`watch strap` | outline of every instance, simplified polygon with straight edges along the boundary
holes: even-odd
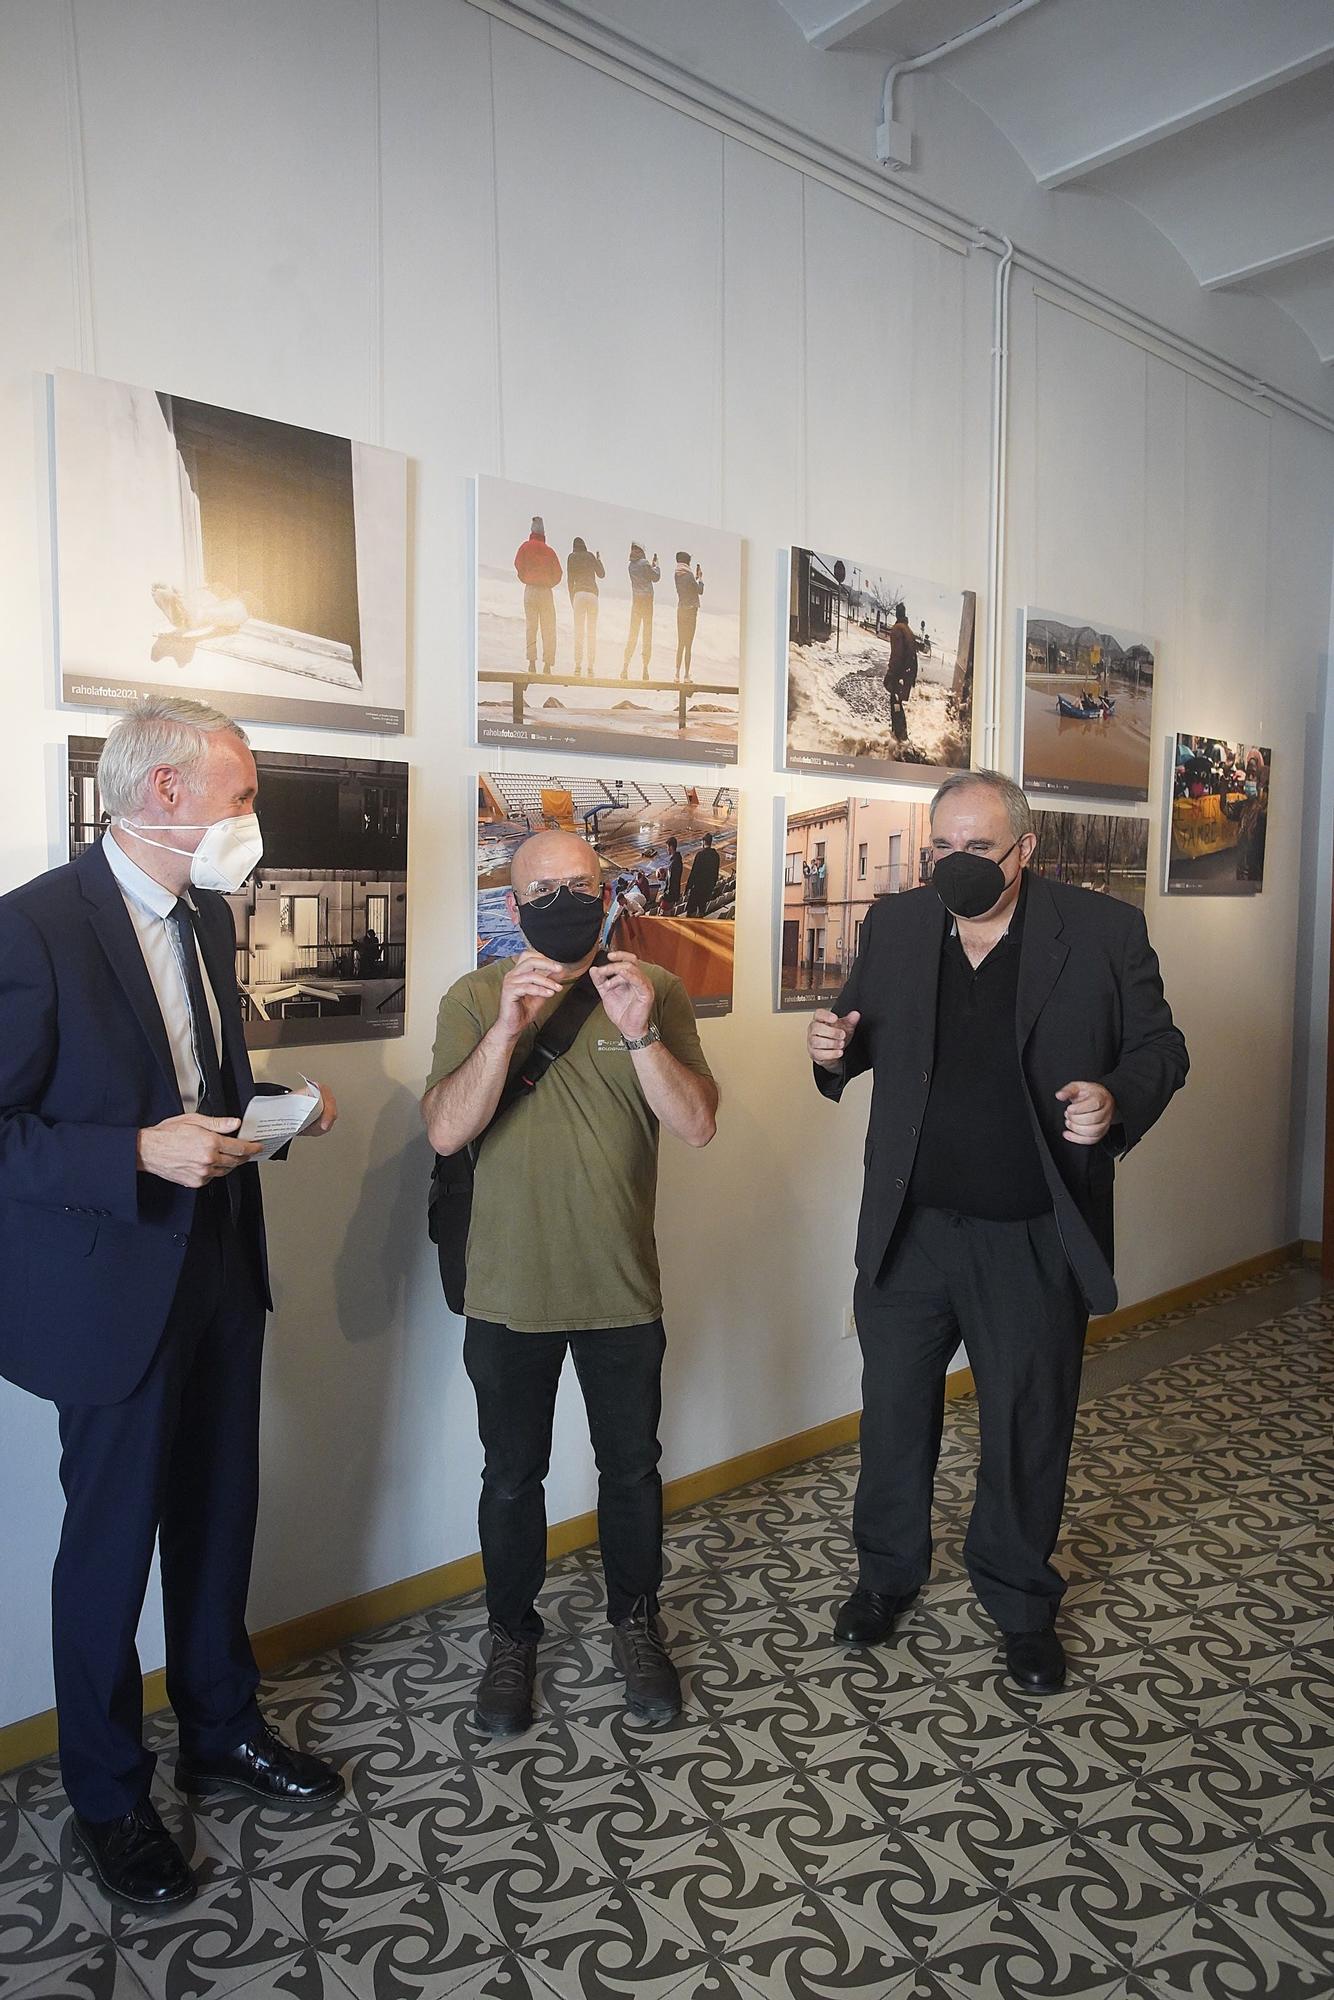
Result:
[[[661,1041],[661,1036],[658,1027],[651,1023],[643,1036],[636,1038],[624,1037],[624,1045],[629,1052],[638,1052]]]

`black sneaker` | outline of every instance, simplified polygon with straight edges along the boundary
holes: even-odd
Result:
[[[640,1599],[630,1616],[615,1625],[612,1632],[612,1657],[625,1682],[627,1707],[637,1719],[654,1724],[669,1722],[681,1713],[682,1702],[679,1678],[662,1639],[655,1616],[649,1612],[646,1600]]]
[[[523,1733],[533,1724],[533,1695],[537,1650],[536,1641],[513,1639],[504,1628],[493,1622],[489,1627],[491,1642],[487,1666],[479,1686],[474,1712],[476,1727],[494,1736],[506,1737]]]

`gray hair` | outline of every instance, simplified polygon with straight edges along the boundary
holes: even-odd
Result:
[[[164,765],[176,768],[188,792],[196,789],[194,781],[208,751],[211,736],[228,731],[243,744],[249,743],[244,729],[221,711],[187,698],[166,696],[141,701],[114,726],[105,742],[98,765],[98,782],[104,809],[116,817],[130,816],[143,808],[146,783],[153,769]]]
[[[1024,791],[1005,774],[991,769],[953,771],[941,784],[932,798],[929,814],[932,825],[938,805],[950,794],[970,787],[986,789],[995,793],[1003,803],[1011,832],[1016,840],[1034,831],[1032,810]]]

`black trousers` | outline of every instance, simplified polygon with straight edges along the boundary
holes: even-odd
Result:
[[[877,1280],[858,1279],[854,1304],[863,1360],[861,1467],[854,1509],[854,1532],[862,1587],[901,1596],[921,1588],[931,1572],[931,1492],[942,1434],[945,1377],[949,1358],[962,1337],[977,1387],[981,1445],[975,1500],[965,1542],[965,1560],[977,1597],[1003,1632],[1027,1631],[1049,1625],[1066,1586],[1049,1560],[1058,1536],[1077,1405],[1087,1308],[1065,1258],[1053,1215],[1022,1222],[990,1222],[933,1209],[917,1209],[900,1230]]]
[[[167,1687],[183,1747],[202,1754],[235,1746],[257,1720],[255,1693],[259,1677],[244,1623],[258,1499],[260,1376],[265,1310],[252,1258],[232,1222],[223,1182],[201,1192],[173,1307],[151,1366],[133,1393],[117,1405],[60,1407],[61,1475],[67,1505],[53,1577],[53,1653],[63,1785],[76,1812],[93,1820],[113,1819],[130,1810],[146,1795],[156,1759],[142,1746],[142,1673],[135,1642],[156,1538],[159,1544],[166,1645]]]
[[[571,1351],[585,1405],[598,1473],[598,1526],[610,1621],[617,1624],[643,1599],[655,1611],[662,1574],[662,1493],[657,1432],[661,1409],[661,1368],[666,1338],[661,1320],[634,1326],[565,1333],[518,1332],[497,1323],[467,1319],[463,1361],[475,1389],[484,1462],[478,1523],[490,1618],[516,1639],[538,1639],[545,1628],[534,1606],[545,1575],[547,1526],[543,1482],[549,1466],[557,1385],[567,1350]]]

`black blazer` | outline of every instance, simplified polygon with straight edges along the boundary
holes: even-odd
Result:
[[[137,1130],[181,1113],[181,1102],[166,1028],[121,891],[98,844],[73,863],[53,870],[0,899],[0,1375],[60,1404],[118,1402],[133,1391],[153,1356],[176,1291],[195,1206],[195,1192],[136,1171]],[[245,1046],[236,980],[234,926],[225,897],[195,890],[201,951],[221,1015],[224,1071],[241,1106],[257,1094]],[[259,1171],[249,1164],[236,1170],[241,1185],[240,1229],[269,1298]]]
[[[1093,1313],[1106,1313],[1118,1304],[1113,1268],[1113,1162],[1145,1135],[1187,1076],[1188,1058],[1184,1039],[1174,1024],[1142,914],[1119,900],[1029,875],[1015,1010],[1017,1041],[1040,1157],[1066,1254]],[[930,887],[880,899],[867,914],[857,963],[833,1007],[840,1016],[856,1009],[862,1016],[839,1072],[813,1066],[819,1090],[836,1102],[849,1079],[871,1068],[873,1087],[856,1255],[858,1270],[875,1278],[903,1209],[933,1067],[939,963],[949,916]],[[1100,1146],[1078,1147],[1063,1140],[1064,1110],[1054,1093],[1075,1079],[1102,1082],[1115,1097],[1119,1122]]]

